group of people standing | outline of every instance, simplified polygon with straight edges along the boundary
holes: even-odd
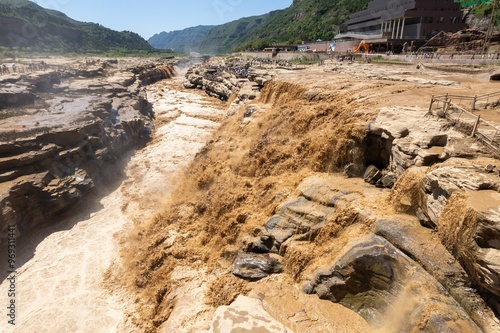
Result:
[[[1,64],[0,67],[0,74],[2,75],[6,75],[12,73],[21,73],[32,72],[36,71],[45,70],[48,68],[48,65],[44,60],[36,62],[32,61],[27,65],[26,66],[22,65],[18,65],[17,63],[5,64]]]

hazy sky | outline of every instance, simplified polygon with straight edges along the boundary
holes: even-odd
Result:
[[[153,0],[33,0],[40,6],[61,11],[75,20],[99,23],[104,26],[118,31],[129,30],[137,33],[147,39],[157,33],[164,31],[180,30],[189,27],[199,25],[217,25],[232,21],[243,17],[264,14],[274,10],[288,8],[294,0]]]

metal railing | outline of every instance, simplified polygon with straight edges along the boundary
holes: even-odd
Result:
[[[473,111],[477,111],[481,105],[485,110],[491,103],[496,102],[500,103],[500,91],[494,93],[478,96],[464,96],[447,94],[438,96],[432,96],[431,102],[429,108],[429,114],[433,114],[433,110],[437,110],[441,112],[438,116],[443,117],[454,123],[456,129],[467,135],[474,137],[488,148],[496,157],[500,158],[500,127],[496,124],[482,119],[480,115],[474,114]]]
[[[416,40],[414,41],[420,40],[424,40],[427,38],[424,36],[413,36],[415,35],[407,36],[402,36],[402,38],[396,37],[392,38],[392,32],[390,33],[380,33],[379,31],[375,32],[359,32],[353,31],[351,32],[345,32],[339,33],[335,35],[334,40],[337,40],[341,38],[357,36],[355,37],[359,38],[364,39],[368,42],[371,39],[395,39]]]

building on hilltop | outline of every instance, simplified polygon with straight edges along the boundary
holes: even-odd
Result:
[[[427,41],[441,31],[450,32],[455,32],[466,28],[460,4],[451,0],[398,0],[394,1],[380,0],[372,0],[365,10],[355,13],[341,26],[339,34],[335,37],[336,51],[343,52],[350,50],[362,41],[370,45],[370,49],[376,52],[384,52],[389,51],[398,53],[404,51],[415,51]]]

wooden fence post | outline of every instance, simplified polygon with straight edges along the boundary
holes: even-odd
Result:
[[[476,109],[477,95],[475,95],[472,103],[471,110],[475,110]]]
[[[445,103],[444,111],[444,115],[446,116],[449,109],[451,105],[451,99],[447,99]]]
[[[434,102],[434,95],[432,95],[431,102],[429,108],[429,113],[431,113],[433,104]]]
[[[480,114],[477,118],[472,131],[471,137],[474,137],[477,131],[480,120]]]

